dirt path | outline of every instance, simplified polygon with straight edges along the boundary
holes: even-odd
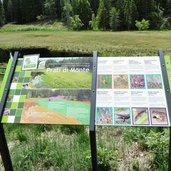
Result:
[[[30,103],[25,103],[24,109],[21,118],[21,123],[32,123],[55,124],[82,124],[79,121],[74,118],[61,115],[61,114],[50,111],[45,108],[40,106],[33,102],[28,102]]]

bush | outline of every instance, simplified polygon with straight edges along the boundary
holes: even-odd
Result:
[[[112,170],[116,170],[117,168],[117,158],[115,153],[116,152],[103,147],[98,147],[97,150],[97,154],[98,166],[98,170],[105,171],[112,169]]]
[[[81,29],[83,25],[84,25],[79,17],[79,15],[75,15],[72,17],[70,17],[71,23],[71,27],[73,30],[77,30],[77,31]]]
[[[135,23],[136,22],[135,26],[137,27],[139,31],[144,30],[148,30],[150,26],[150,24],[149,20],[142,19],[142,21],[137,21],[136,19]]]

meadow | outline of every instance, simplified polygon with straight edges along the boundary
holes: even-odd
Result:
[[[17,49],[26,49],[45,48],[56,54],[60,52],[65,52],[69,54],[73,52],[76,54],[85,54],[90,55],[94,49],[100,51],[100,56],[127,56],[156,55],[159,48],[163,48],[166,54],[171,54],[170,41],[171,43],[171,31],[156,32],[158,31],[128,32],[129,31],[120,32],[83,31],[76,32],[65,30],[56,31],[42,30],[38,29],[35,31],[31,28],[27,30],[26,28],[22,30],[8,28],[0,31],[0,48],[4,50]],[[91,169],[89,136],[88,133],[88,127],[77,126],[40,125],[29,125],[7,124],[4,125],[14,168],[15,171],[66,171],[77,171],[84,170],[86,171]],[[97,133],[98,157],[98,166],[99,170],[136,171],[144,171],[148,170],[153,171],[166,171],[168,162],[169,134],[169,128],[152,128],[111,127],[105,127],[97,126]],[[3,170],[2,161],[0,170]]]
[[[171,36],[171,31],[159,31],[161,32],[153,31],[144,31],[140,32],[136,31],[128,32],[129,31],[121,32],[113,32],[91,31],[82,31],[78,32],[70,31],[47,31],[49,30],[41,31],[29,31],[0,31],[0,48],[8,50],[11,49],[26,49],[45,48],[55,53],[64,52],[69,54],[73,52],[80,54],[91,54],[93,50],[97,50],[100,52],[100,56],[130,56],[135,55],[133,56],[148,55],[156,55],[158,49],[162,48],[167,54],[171,52],[170,48]]]

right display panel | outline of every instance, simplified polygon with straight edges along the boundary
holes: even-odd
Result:
[[[131,126],[170,126],[170,121],[165,90],[165,85],[164,85],[161,67],[160,60],[158,56],[152,57],[98,57],[97,86],[96,111],[96,125]]]

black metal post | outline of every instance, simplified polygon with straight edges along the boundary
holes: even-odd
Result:
[[[170,121],[171,124],[171,94],[170,90],[168,77],[167,74],[166,65],[164,57],[164,53],[162,49],[161,48],[158,52],[158,54],[160,58],[161,67],[162,69],[163,79],[165,86],[165,90],[167,102],[168,109]],[[169,133],[170,137],[169,148],[169,152],[168,167],[168,171],[171,171],[171,127],[170,129],[170,135]]]
[[[90,139],[91,153],[92,169],[93,171],[97,171],[97,153],[96,136],[96,130],[95,121],[96,105],[96,96],[97,80],[97,51],[94,51],[93,54],[93,65],[92,76],[93,74],[92,79],[92,83],[91,100],[91,108],[90,125]]]
[[[1,122],[0,125],[0,150],[3,163],[5,170],[6,171],[13,171],[13,168],[11,159],[7,143],[4,130],[3,128],[3,124]],[[0,107],[0,122],[2,119],[3,113],[5,105],[8,95],[8,94],[10,87],[13,76],[17,62],[18,57],[19,53],[17,51],[14,55],[13,62],[12,60],[12,65],[10,69],[10,74],[9,72],[8,78],[6,83],[4,92],[1,100]]]
[[[6,171],[13,171],[13,168],[11,159],[7,143],[4,131],[3,125],[1,123],[0,125],[0,150],[3,163],[5,170]]]

